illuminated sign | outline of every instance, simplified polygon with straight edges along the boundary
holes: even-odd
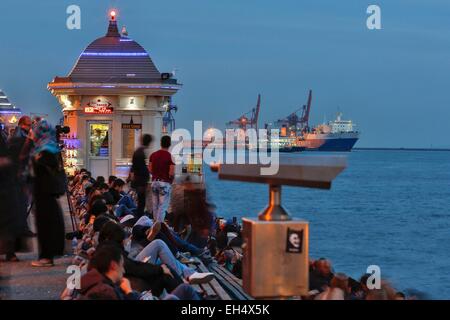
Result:
[[[133,129],[137,130],[138,129],[142,129],[142,124],[122,124],[122,129]]]
[[[105,101],[101,99],[96,99],[98,100],[93,100],[88,103],[84,108],[84,112],[88,114],[112,114],[113,112],[113,107],[110,106],[112,105],[109,101]]]
[[[11,124],[15,124],[18,120],[16,116],[13,115],[9,120],[8,122]]]

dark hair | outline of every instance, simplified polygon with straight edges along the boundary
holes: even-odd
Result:
[[[85,188],[85,194],[88,198],[90,195],[94,189],[92,186],[89,186]]]
[[[113,183],[116,179],[117,181],[117,177],[112,175],[110,177],[109,175],[108,182],[109,184]]]
[[[100,231],[104,225],[110,221],[113,221],[113,219],[106,215],[103,214],[97,217],[96,218],[93,223],[93,231],[96,232],[100,232]]]
[[[104,189],[109,189],[109,187],[104,181],[102,184],[101,182],[98,186],[98,188],[99,190]]]
[[[113,221],[109,221],[104,224],[100,231],[98,239],[98,242],[101,243],[108,241],[114,242],[122,247],[122,243],[124,240],[126,235],[124,230],[120,225]]]
[[[117,187],[121,187],[125,185],[125,182],[121,179],[117,179],[115,180],[114,181],[112,186],[113,188]]]
[[[167,135],[163,136],[162,135],[161,142],[161,147],[164,148],[169,148],[171,145],[171,137]]]
[[[80,168],[80,173],[87,172],[87,169],[83,168],[81,170]]]
[[[105,192],[104,194],[103,192],[103,196],[102,194],[104,200],[105,200],[107,205],[114,205],[116,204],[114,200],[114,198],[110,192]]]
[[[368,273],[367,273],[363,275],[362,275],[359,282],[362,285],[367,286],[367,282],[369,278],[372,275]]]
[[[143,146],[148,147],[152,141],[153,139],[153,137],[149,134],[144,134],[142,138],[142,142]]]
[[[100,184],[105,182],[105,178],[102,176],[98,176],[96,180],[97,183]]]
[[[122,252],[120,248],[114,245],[108,245],[99,246],[95,252],[91,260],[90,265],[91,268],[95,268],[99,273],[104,274],[108,272],[110,268],[112,262],[120,263],[122,256]]]
[[[107,206],[106,205],[106,201],[102,198],[95,200],[95,202],[93,202],[91,209],[90,207],[90,212],[93,216],[97,217],[102,214],[106,213],[108,210]]]
[[[90,171],[86,171],[86,173],[88,176],[90,178],[92,174],[91,173]]]

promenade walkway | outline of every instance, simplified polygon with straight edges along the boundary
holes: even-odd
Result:
[[[28,253],[18,254],[18,256],[21,261],[16,263],[5,262],[4,260],[0,261],[0,300],[58,300],[67,278],[66,270],[72,259],[69,255],[61,257],[55,260],[55,266],[50,268],[36,268],[31,266],[31,262],[37,258],[37,238],[30,238],[32,252]],[[60,200],[64,214],[66,230],[71,228],[69,211],[66,198],[63,196]],[[33,231],[35,227],[32,214],[31,213],[29,224]],[[70,241],[66,241],[66,252],[70,253]]]

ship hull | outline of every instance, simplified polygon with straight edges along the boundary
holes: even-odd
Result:
[[[342,134],[308,134],[305,138],[303,142],[304,147],[306,147],[306,151],[323,151],[346,152],[351,151],[354,146],[359,139],[358,134],[352,133],[346,133]]]

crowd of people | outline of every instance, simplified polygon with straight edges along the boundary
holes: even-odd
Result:
[[[25,116],[19,120],[17,128],[8,136],[4,130],[0,130],[0,241],[0,253],[10,262],[18,262],[17,252],[26,251],[26,238],[36,236],[27,225],[27,219],[32,207],[35,215],[39,252],[38,259],[32,262],[32,267],[50,267],[54,265],[54,258],[63,255],[66,240],[71,240],[75,256],[74,261],[82,270],[81,287],[77,289],[64,289],[61,299],[112,299],[117,300],[176,299],[197,300],[214,298],[195,291],[193,285],[211,282],[214,277],[213,273],[196,271],[195,265],[200,261],[206,265],[214,261],[222,265],[238,277],[242,278],[242,243],[241,226],[236,218],[226,220],[216,216],[214,206],[207,201],[205,187],[199,187],[187,180],[174,183],[175,165],[169,150],[171,143],[170,136],[163,136],[160,142],[160,149],[147,157],[146,153],[153,140],[152,136],[143,134],[141,146],[134,152],[129,178],[123,179],[114,176],[104,177],[95,177],[85,168],[66,178],[60,154],[61,150],[55,129],[46,121]],[[368,289],[369,274],[364,274],[358,282],[342,273],[333,273],[329,260],[322,258],[310,262],[309,277],[309,294],[303,299],[330,300],[402,300],[407,298],[404,293],[396,291],[384,280],[378,289]],[[57,199],[67,192],[70,203],[73,231],[66,234],[62,210]]]
[[[207,272],[197,272],[194,266],[199,263],[196,257],[207,266],[214,258],[223,256],[231,247],[232,239],[240,237],[240,230],[235,219],[229,223],[216,217],[213,206],[207,201],[204,187],[199,187],[188,181],[180,181],[173,186],[175,173],[173,160],[169,150],[171,141],[169,136],[163,136],[160,142],[160,149],[150,155],[147,165],[146,160],[146,152],[153,138],[148,135],[143,135],[142,144],[134,153],[129,177],[125,180],[112,176],[106,178],[101,176],[94,178],[88,170],[82,169],[69,179],[68,189],[74,209],[74,214],[77,219],[76,230],[67,234],[67,239],[76,244],[74,248],[76,256],[75,260],[83,272],[80,290],[65,290],[62,299],[146,299],[150,296],[154,299],[194,299],[213,298],[209,296],[202,296],[190,285],[206,283],[214,279],[214,274]],[[228,238],[232,228],[236,232],[235,236]]]
[[[376,279],[372,279],[371,274],[363,274],[358,281],[342,273],[334,273],[330,261],[324,258],[310,261],[309,272],[309,293],[306,299],[315,300],[397,300],[416,299],[417,297],[411,296],[407,297],[405,293],[395,290],[387,281],[381,280],[378,287],[376,287]]]
[[[60,148],[57,141],[55,128],[46,121],[39,118],[32,119],[26,115],[19,119],[17,127],[8,135],[0,123],[0,177],[2,182],[0,186],[0,253],[5,255],[7,261],[15,262],[19,260],[15,252],[28,251],[27,238],[35,236],[27,224],[27,219],[32,207],[34,210],[39,248],[39,258],[31,263],[33,267],[52,266],[54,257],[63,255],[65,242],[64,237],[65,230],[62,211],[57,198],[65,192],[65,174],[60,153]]]

